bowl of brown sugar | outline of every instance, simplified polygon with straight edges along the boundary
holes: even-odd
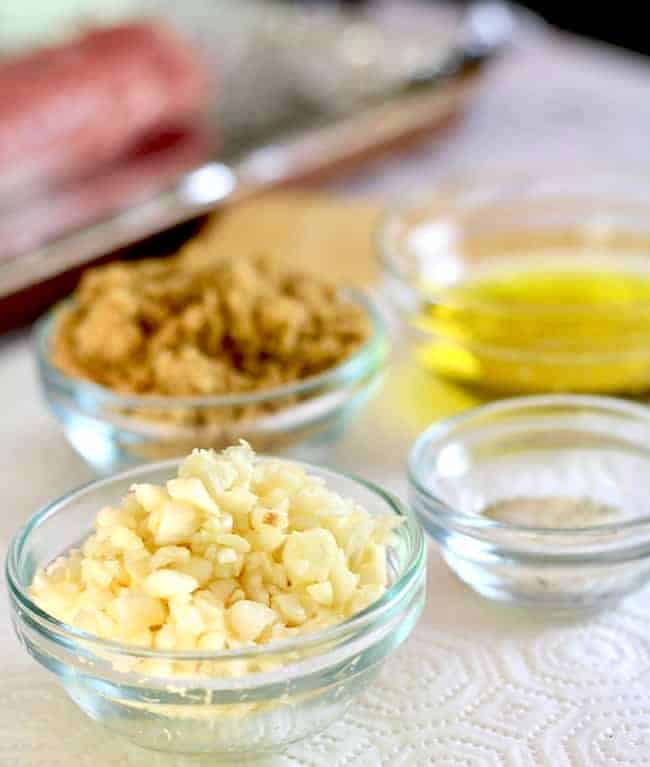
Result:
[[[361,290],[336,286],[325,279],[267,257],[247,254],[210,261],[196,257],[200,242],[197,238],[172,257],[109,264],[86,271],[73,296],[49,312],[35,327],[38,369],[46,399],[74,448],[101,474],[130,464],[178,456],[195,447],[219,448],[241,437],[260,450],[275,449],[344,424],[356,406],[366,398],[386,361],[387,341],[381,314],[371,297]]]

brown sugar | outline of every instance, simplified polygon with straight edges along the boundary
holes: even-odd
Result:
[[[103,266],[86,271],[69,307],[62,311],[53,341],[53,363],[66,374],[87,379],[122,394],[170,396],[206,396],[253,392],[312,377],[346,360],[366,339],[370,328],[364,309],[344,297],[333,285],[315,275],[302,272],[267,257],[251,255],[211,258],[203,252],[211,242],[198,236],[173,257]]]

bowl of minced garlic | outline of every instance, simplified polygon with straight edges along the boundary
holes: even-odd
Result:
[[[73,296],[42,319],[36,330],[39,371],[46,398],[73,446],[99,471],[106,474],[131,463],[181,456],[196,446],[220,448],[243,436],[258,449],[273,450],[342,421],[371,389],[385,361],[386,339],[380,314],[371,298],[361,290],[340,288],[319,276],[278,262],[273,258],[248,254],[207,260],[200,240],[190,242],[173,257],[110,264],[87,270]]]
[[[16,631],[33,657],[60,678],[68,693],[89,715],[141,745],[179,752],[226,754],[275,751],[330,724],[374,677],[384,659],[409,634],[421,610],[424,593],[424,547],[422,533],[411,512],[384,491],[360,479],[305,464],[256,456],[245,442],[218,452],[196,449],[185,460],[145,466],[77,490],[38,513],[14,539],[8,557],[8,579]]]

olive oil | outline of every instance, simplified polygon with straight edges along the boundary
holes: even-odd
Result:
[[[558,391],[637,394],[650,389],[650,270],[643,259],[619,264],[600,260],[591,264],[585,259],[579,259],[580,267],[562,268],[561,263],[576,264],[568,252],[565,258],[540,258],[539,252],[534,259],[510,259],[496,270],[477,270],[470,279],[445,286],[429,283],[422,286],[423,305],[414,322],[427,340],[418,348],[419,358],[425,366],[444,376],[461,382],[504,393]]]

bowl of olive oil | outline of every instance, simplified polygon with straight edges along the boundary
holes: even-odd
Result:
[[[523,175],[488,183],[458,183],[442,186],[428,200],[387,214],[377,238],[390,295],[401,309],[414,338],[415,353],[420,363],[439,376],[490,393],[576,392],[639,395],[650,390],[650,181],[603,176],[543,179]]]

